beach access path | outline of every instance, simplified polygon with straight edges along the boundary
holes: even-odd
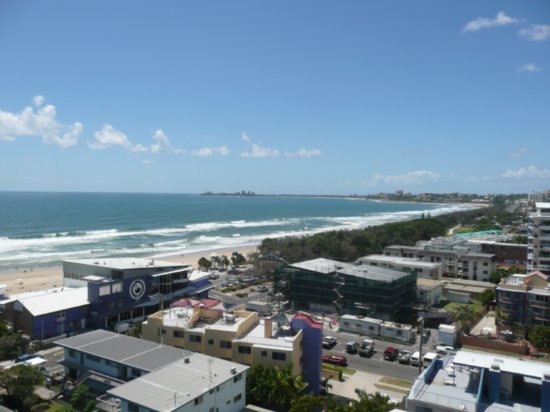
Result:
[[[40,268],[17,268],[13,270],[8,270],[0,271],[0,285],[6,285],[6,295],[11,296],[23,293],[44,290],[63,286],[63,273],[61,264],[55,266]],[[183,253],[175,255],[159,257],[155,257],[155,259],[165,261],[192,265],[194,268],[198,268],[198,262],[201,257],[209,259],[212,254],[220,255],[225,255],[230,259],[232,252],[237,252],[245,256],[257,250],[257,246],[243,246],[245,247],[211,249],[206,251],[187,253]]]

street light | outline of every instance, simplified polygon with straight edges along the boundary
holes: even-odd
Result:
[[[418,320],[420,323],[420,334],[419,353],[419,364],[418,366],[419,370],[419,374],[421,373],[423,364],[422,353],[423,334],[424,324],[424,319],[422,315],[418,316]]]

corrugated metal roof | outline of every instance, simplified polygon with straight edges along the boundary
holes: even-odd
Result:
[[[88,303],[88,291],[86,287],[72,289],[68,288],[64,288],[36,296],[28,297],[19,299],[20,303],[34,316],[38,316],[87,305]]]

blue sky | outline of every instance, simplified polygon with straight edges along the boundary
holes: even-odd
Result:
[[[550,189],[550,3],[546,1],[318,1],[88,1],[0,1],[0,190],[185,192],[252,190],[259,193],[358,194],[384,191],[506,193]]]

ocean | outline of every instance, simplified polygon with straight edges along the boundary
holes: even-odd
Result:
[[[62,260],[79,258],[137,256],[157,257],[258,244],[266,237],[300,236],[330,230],[351,229],[420,217],[423,212],[435,215],[466,209],[472,206],[368,201],[359,199],[301,197],[221,197],[186,194],[68,193],[25,192],[0,192],[0,270],[59,265]]]

